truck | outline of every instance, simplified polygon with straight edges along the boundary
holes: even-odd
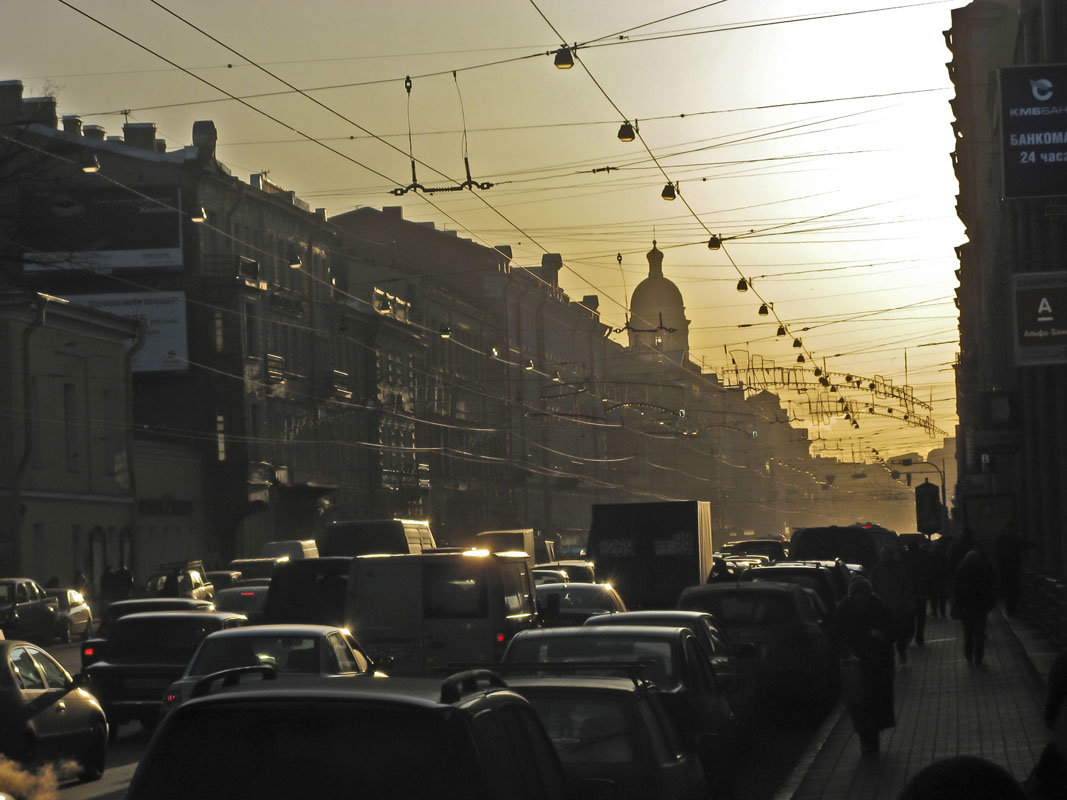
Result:
[[[524,552],[533,557],[536,563],[554,562],[556,557],[555,546],[556,542],[551,538],[532,528],[523,529],[496,530],[482,531],[476,534],[475,539],[476,547],[486,549],[492,552]]]
[[[613,584],[630,609],[673,609],[682,590],[687,587],[706,583],[713,564],[714,549],[710,501],[677,501],[599,504],[592,505],[592,520],[587,546],[588,558],[595,563],[598,579]]]

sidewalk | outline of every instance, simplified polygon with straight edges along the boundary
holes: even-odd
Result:
[[[927,619],[925,647],[910,646],[907,664],[897,666],[895,692],[898,725],[881,733],[881,752],[877,758],[863,758],[848,715],[840,705],[831,715],[775,800],[841,799],[895,800],[910,777],[934,760],[957,755],[977,755],[1005,767],[1020,781],[1026,777],[1050,737],[1043,723],[1044,679],[1054,654],[1024,627],[994,611],[990,616],[985,662],[981,667],[968,663],[963,656],[961,623],[953,620]]]

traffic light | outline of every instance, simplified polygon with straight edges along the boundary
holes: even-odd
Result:
[[[931,534],[940,531],[942,519],[942,508],[939,496],[939,487],[935,484],[930,483],[928,479],[915,488],[915,504],[917,529],[924,534]]]

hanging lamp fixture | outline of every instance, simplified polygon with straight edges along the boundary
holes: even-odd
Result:
[[[667,183],[661,193],[662,199],[672,201],[676,199],[676,188],[674,183]]]
[[[623,142],[632,142],[635,138],[635,132],[634,128],[629,121],[624,121],[621,125],[618,132],[618,139]]]
[[[574,65],[574,61],[571,48],[566,45],[564,45],[555,52],[554,65],[560,69],[571,69]]]

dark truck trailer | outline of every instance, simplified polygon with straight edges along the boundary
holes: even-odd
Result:
[[[674,608],[682,590],[687,587],[706,583],[713,564],[713,542],[710,501],[668,501],[662,502],[608,504],[593,505],[591,526],[587,548],[588,558],[595,563],[598,579],[613,584],[629,609],[658,609]]]

